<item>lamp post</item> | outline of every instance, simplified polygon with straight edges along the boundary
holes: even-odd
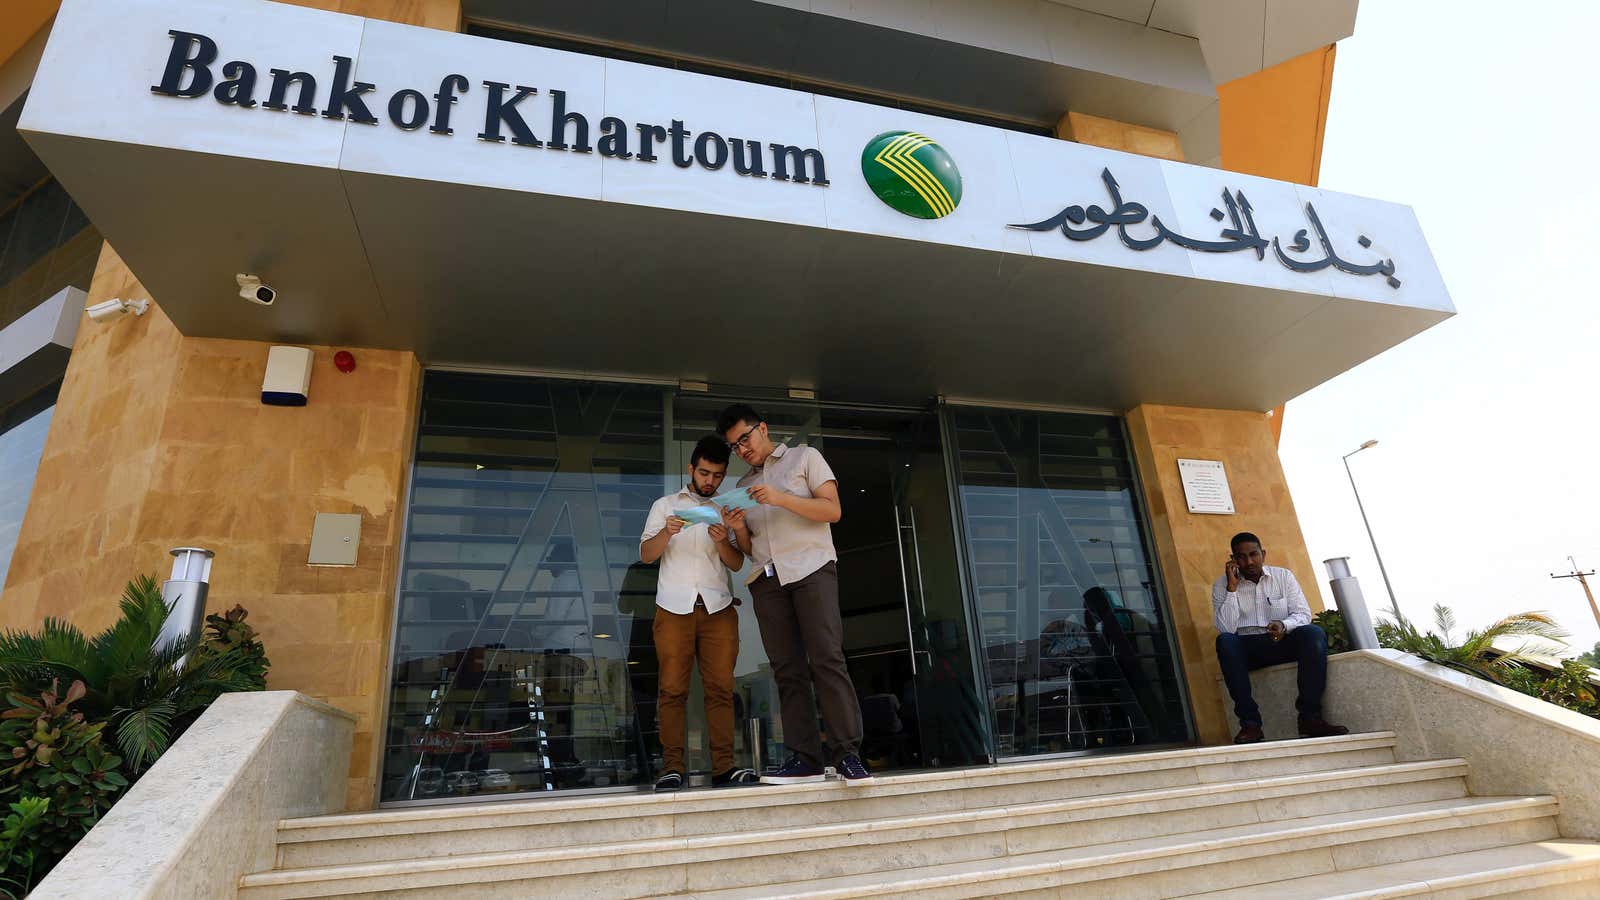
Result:
[[[1118,588],[1118,600],[1125,606],[1127,602],[1122,582],[1122,576],[1118,560],[1114,541],[1108,538],[1100,538],[1096,537],[1088,539],[1090,543],[1107,543],[1110,547],[1115,576]]]
[[[1342,456],[1342,461],[1346,469],[1358,507],[1369,537],[1386,589],[1391,601],[1391,608],[1397,610],[1397,602],[1370,525],[1348,462],[1349,457],[1374,446],[1379,442],[1375,440],[1368,440],[1354,450]]]
[[[182,547],[169,551],[174,558],[171,578],[162,585],[162,598],[170,611],[155,643],[156,649],[163,649],[198,638],[203,630],[209,581],[214,553],[206,548]],[[188,655],[178,660],[176,664],[181,669]]]

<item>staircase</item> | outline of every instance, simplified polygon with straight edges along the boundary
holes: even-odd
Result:
[[[419,808],[281,821],[275,869],[242,878],[243,900],[374,895],[409,898],[645,897],[691,895],[697,898],[1032,897],[1484,897],[1600,897],[1600,844],[1558,836],[1555,797],[1472,797],[1466,793],[1464,760],[1396,762],[1394,733],[1373,733],[1331,738],[1062,760],[880,777],[867,787],[830,783]]]

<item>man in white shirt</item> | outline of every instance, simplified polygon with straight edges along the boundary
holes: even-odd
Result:
[[[1327,640],[1325,632],[1313,622],[1305,595],[1290,569],[1265,565],[1266,554],[1257,535],[1244,531],[1233,537],[1223,577],[1215,582],[1212,592],[1217,656],[1241,726],[1234,743],[1254,743],[1264,740],[1261,714],[1252,696],[1249,671],[1267,666],[1294,661],[1298,664],[1298,695],[1299,731],[1302,737],[1325,737],[1349,733],[1347,727],[1330,724],[1322,718],[1321,702],[1326,683]]]
[[[659,499],[652,505],[640,542],[640,559],[647,564],[660,560],[653,635],[660,667],[657,718],[663,753],[663,770],[654,787],[658,791],[679,791],[686,783],[685,753],[686,731],[685,717],[692,666],[698,660],[712,755],[713,787],[753,784],[759,780],[753,769],[736,767],[733,754],[733,705],[734,671],[739,645],[738,619],[727,574],[742,568],[743,556],[726,523],[690,523],[676,513],[708,505],[725,478],[730,455],[726,444],[710,435],[698,442],[688,466],[689,481],[682,490]]]

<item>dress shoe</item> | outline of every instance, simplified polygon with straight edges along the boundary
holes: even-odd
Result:
[[[1322,719],[1300,719],[1298,728],[1301,738],[1315,738],[1345,735],[1349,733],[1349,728],[1344,726],[1332,724]]]

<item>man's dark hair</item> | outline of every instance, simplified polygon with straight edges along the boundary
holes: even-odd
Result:
[[[1254,543],[1261,547],[1261,541],[1255,534],[1248,532],[1241,532],[1232,537],[1230,544],[1230,551],[1237,552],[1239,545],[1243,543]]]
[[[751,406],[742,403],[731,405],[722,411],[717,420],[716,430],[719,435],[725,436],[730,429],[742,423],[755,424],[763,421],[759,413]]]
[[[727,465],[730,459],[730,450],[722,438],[712,435],[708,435],[699,439],[691,455],[690,462],[691,467],[696,467],[702,459],[714,464]]]

